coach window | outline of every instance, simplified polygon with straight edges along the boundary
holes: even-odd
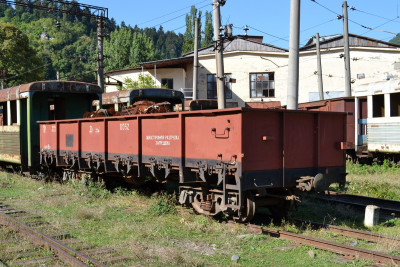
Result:
[[[17,122],[17,104],[15,99],[14,101],[10,101],[11,111],[11,125],[16,124]]]
[[[161,79],[162,88],[163,87],[170,89],[173,89],[173,79],[169,78],[165,78]]]
[[[250,73],[249,77],[250,79],[250,97],[252,98],[269,97],[275,97],[275,89],[274,72],[269,72],[265,73]]]
[[[207,99],[217,99],[217,79],[215,74],[208,74],[207,77]],[[225,98],[227,99],[231,99],[232,97],[232,85],[231,81],[232,75],[230,74],[225,74],[225,85],[224,89],[225,93]]]
[[[383,117],[385,116],[384,99],[384,95],[382,94],[378,95],[373,95],[372,97],[373,113],[373,117]]]
[[[394,93],[390,94],[390,115],[391,117],[400,116],[400,93]]]
[[[0,126],[7,125],[6,119],[7,121],[6,109],[3,104],[0,104]]]

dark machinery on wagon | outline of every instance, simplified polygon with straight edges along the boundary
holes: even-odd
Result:
[[[165,102],[170,102],[170,110],[184,110],[184,94],[178,90],[155,88],[141,88],[139,89],[134,89],[124,90],[112,92],[103,93],[102,98],[101,105],[103,109],[111,108],[113,107],[116,112],[121,112],[136,102],[141,101],[151,101],[156,103]],[[100,101],[97,101],[96,105],[99,107],[100,105]]]
[[[346,135],[345,122],[347,116],[343,113],[251,109],[233,108],[235,109],[176,112],[83,119],[40,121],[40,163],[52,169],[63,168],[63,177],[78,177],[83,172],[107,175],[120,175],[134,183],[140,183],[147,175],[159,182],[174,181],[179,184],[179,202],[192,207],[199,213],[214,216],[222,214],[243,222],[252,219],[256,206],[268,206],[274,214],[285,212],[289,202],[295,198],[293,189],[308,190],[315,189],[319,191],[336,182],[345,184],[345,161],[344,152],[341,148]]]

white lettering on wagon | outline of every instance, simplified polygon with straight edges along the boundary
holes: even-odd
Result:
[[[93,128],[93,127],[91,124],[89,127],[89,133],[94,133],[92,132],[99,133],[100,132],[99,128]]]
[[[43,125],[42,129],[43,127],[43,133],[46,133],[46,125]]]
[[[150,135],[146,136],[146,141],[155,141],[155,145],[158,146],[170,146],[172,141],[179,141],[180,139],[181,138],[177,135]]]
[[[120,123],[120,130],[123,131],[129,131],[129,123]]]
[[[54,134],[56,131],[56,127],[57,126],[53,125],[51,130]]]

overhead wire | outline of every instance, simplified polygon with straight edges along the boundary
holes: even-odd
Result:
[[[163,18],[176,13],[180,11],[184,10],[194,5],[200,4],[210,0],[204,0],[202,1],[201,1],[189,6],[187,6],[178,10],[176,10],[167,14],[151,19],[141,23],[137,24],[138,26],[146,23],[154,21],[158,19]]]
[[[285,38],[282,38],[272,34],[268,33],[265,32],[255,28],[251,26],[246,25],[249,27],[247,28],[249,28],[264,34],[275,38],[283,41],[287,41],[288,42],[289,40]]]
[[[65,75],[62,77],[60,77],[60,80],[66,79],[66,80],[77,77],[78,76],[82,76],[88,73],[98,72],[97,71],[97,69],[93,69],[95,70],[89,70],[85,72],[81,73],[77,73],[77,74],[70,76],[72,75]]]
[[[388,20],[388,21],[384,23],[373,28],[368,26],[363,25],[354,20],[348,18],[349,21],[361,27],[370,30],[362,34],[363,35],[371,31],[380,31],[396,35],[396,33],[384,30],[377,30],[377,28],[378,28],[390,22],[391,22],[395,21],[398,17],[397,15],[397,17],[393,19],[389,19],[381,16],[375,15],[374,14],[362,11],[359,12],[367,13],[366,14],[382,18]],[[315,0],[310,0],[323,8],[339,16],[343,16],[340,14],[339,14],[325,6]],[[359,11],[354,7],[350,7],[350,10]]]
[[[397,19],[397,17],[391,20],[381,24],[373,28],[368,27],[364,26],[361,26],[367,29],[369,30],[367,31],[366,32],[361,35],[363,35],[371,31],[378,31],[385,32],[391,34],[396,35],[399,33],[394,33],[386,30],[382,30],[376,29],[391,22]]]
[[[52,64],[54,63],[49,63],[44,65],[43,65],[33,69],[29,69],[26,71],[22,73],[19,73],[19,74],[3,79],[6,81],[13,79],[20,76],[38,69],[43,68]]]
[[[355,11],[366,14],[372,16],[383,19],[388,20],[392,21],[391,20],[391,19],[378,15],[368,12],[360,10],[354,7],[350,7],[351,12],[352,11]],[[396,18],[399,18],[397,14]],[[400,22],[396,21],[396,23],[400,23]]]
[[[325,9],[336,15],[342,15],[336,12],[321,4],[315,0],[309,0],[315,3]]]
[[[175,32],[175,31],[184,27],[186,27],[186,23],[185,25],[179,27],[172,30],[171,31]],[[207,6],[209,6],[209,4],[205,5],[201,7],[198,8],[199,10]],[[200,19],[204,18],[206,14],[205,14],[201,16]],[[215,11],[213,10],[217,7],[213,7],[212,11],[209,12]]]

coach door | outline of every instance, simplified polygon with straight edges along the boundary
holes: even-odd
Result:
[[[65,107],[66,107],[64,98],[49,98],[48,101],[48,119],[51,120],[59,120],[64,119],[67,117],[65,116],[66,112]]]
[[[366,145],[367,143],[367,119],[368,115],[367,110],[367,99],[368,98],[364,97],[362,98],[358,98],[358,146]]]

